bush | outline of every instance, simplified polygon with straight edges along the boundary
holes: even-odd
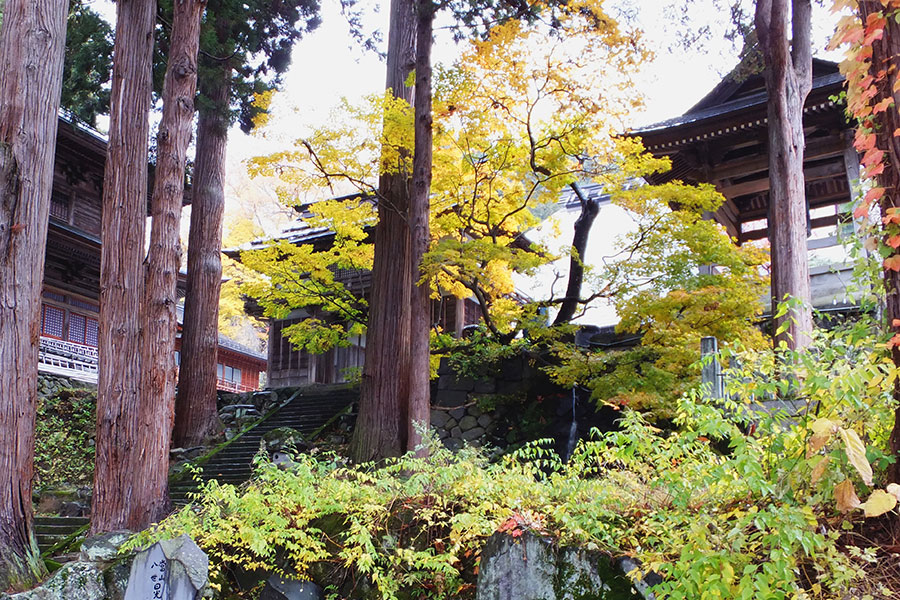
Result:
[[[466,448],[455,455],[434,444],[429,458],[402,457],[380,466],[347,467],[337,456],[298,456],[291,471],[283,471],[261,459],[255,479],[241,489],[210,482],[192,505],[132,541],[132,546],[188,532],[209,555],[216,582],[226,584],[225,574],[233,569],[262,570],[315,579],[335,597],[356,597],[362,585],[376,598],[472,598],[478,556],[484,540],[495,531],[528,529],[556,536],[560,542],[612,554],[633,554],[666,579],[654,589],[657,598],[838,598],[861,573],[860,561],[838,551],[839,526],[827,494],[818,494],[810,483],[811,464],[801,460],[808,435],[805,425],[757,415],[736,401],[719,408],[689,394],[679,402],[676,413],[680,431],[665,433],[648,424],[637,411],[623,411],[622,429],[579,444],[568,464],[538,442],[491,464],[480,451]],[[752,418],[756,423],[755,435],[743,433]]]
[[[85,389],[63,389],[50,396],[39,398],[35,426],[35,486],[41,488],[72,487],[90,486],[92,482],[94,459],[94,437],[96,406],[96,392]]]

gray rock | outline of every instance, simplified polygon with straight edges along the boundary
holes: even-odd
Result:
[[[439,389],[436,399],[436,405],[447,408],[456,408],[461,407],[467,403],[468,399],[468,392],[462,391]]]
[[[489,415],[481,415],[477,421],[479,426],[486,428],[493,422],[493,418]]]
[[[454,419],[459,420],[463,419],[466,414],[466,410],[463,406],[449,411],[450,416]]]
[[[476,600],[557,600],[554,584],[556,573],[556,558],[551,542],[538,536],[526,535],[516,538],[498,532],[489,539],[482,551],[476,589]]]
[[[655,572],[644,573],[642,578],[634,578],[632,581],[633,588],[646,600],[655,600],[655,596],[651,590],[652,586],[662,582],[662,578]],[[627,576],[631,573],[638,571],[641,567],[640,561],[626,556],[620,558],[617,562],[617,567]]]
[[[132,532],[128,531],[117,531],[103,534],[88,538],[81,543],[80,560],[84,561],[103,562],[111,562],[119,558],[118,552],[120,547],[131,537]]]
[[[260,595],[260,600],[322,600],[324,597],[322,590],[318,585],[312,582],[281,578],[274,575],[268,579],[264,588]]]
[[[46,582],[41,586],[25,592],[8,596],[0,596],[12,600],[108,600],[102,569],[96,563],[80,562],[72,562],[64,565]]]
[[[550,539],[527,532],[516,538],[504,533],[495,533],[483,548],[476,589],[476,600],[639,600],[629,581],[620,570],[615,569],[607,556],[574,548],[557,549]]]
[[[491,379],[484,379],[476,381],[473,391],[477,393],[494,393],[496,388],[496,384],[495,380]]]
[[[462,431],[459,427],[455,427],[450,430],[450,436],[453,438],[461,438],[463,432]]]
[[[485,434],[485,430],[480,427],[475,427],[475,428],[462,432],[462,439],[469,441],[475,440],[481,437]]]
[[[464,431],[472,429],[478,425],[478,421],[475,417],[468,415],[459,420],[459,427]]]
[[[451,418],[447,412],[442,410],[431,410],[430,414],[431,424],[432,427],[437,428],[443,427],[450,418]]]
[[[458,426],[458,421],[454,418],[450,417],[448,420],[444,425],[443,428],[449,431]]]
[[[483,414],[480,408],[479,408],[476,403],[475,405],[468,407],[467,411],[469,415],[475,417],[479,417]]]
[[[137,554],[132,565],[124,600],[151,600],[157,598],[164,600],[196,600],[208,582],[208,557],[188,536],[184,535],[174,539],[164,540]]]
[[[449,438],[442,440],[446,448],[452,451],[458,450],[462,447],[463,443],[461,439],[451,437],[447,437]]]
[[[308,449],[308,445],[303,438],[303,434],[295,429],[288,427],[278,427],[264,434],[263,439],[266,444],[267,450],[271,452],[285,451],[291,447],[293,447],[299,450],[304,450]]]

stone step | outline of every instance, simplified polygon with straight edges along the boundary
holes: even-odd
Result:
[[[349,406],[358,400],[358,392],[346,389],[322,390],[311,389],[298,396],[271,416],[267,420],[250,430],[214,456],[201,467],[200,480],[204,482],[215,479],[220,483],[238,485],[248,480],[253,474],[252,463],[254,456],[258,453],[264,434],[281,427],[292,427],[307,436],[320,428]],[[180,506],[188,503],[188,495],[196,490],[197,483],[191,480],[177,482],[168,491],[173,504]]]

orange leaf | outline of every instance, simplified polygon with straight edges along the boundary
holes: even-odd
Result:
[[[885,111],[893,105],[893,98],[885,98],[882,100],[873,107],[873,113],[877,114]]]
[[[872,132],[864,133],[858,133],[854,142],[854,146],[858,152],[865,152],[875,147],[877,136]]]
[[[854,210],[853,217],[859,219],[868,216],[869,207],[866,205],[860,205]]]
[[[893,347],[900,346],[900,334],[896,334],[887,342],[887,347],[890,351]]]
[[[861,503],[855,492],[852,483],[848,478],[834,488],[834,494],[838,510],[842,512],[848,512],[853,509],[859,507]]]
[[[892,327],[896,328],[900,327],[900,319],[893,319],[892,323]]]
[[[888,238],[886,244],[895,249],[897,249],[900,245],[900,236],[892,236]]]
[[[878,163],[880,164],[870,166],[863,170],[863,177],[871,178],[881,174],[884,172],[885,166],[883,163]]]
[[[865,166],[870,166],[876,164],[881,163],[885,153],[881,150],[876,148],[872,148],[866,151],[861,160],[861,164]]]
[[[885,193],[885,188],[881,187],[876,187],[869,190],[866,194],[864,200],[867,203],[871,203],[872,201],[880,199]]]
[[[894,255],[884,260],[884,268],[888,270],[900,271],[900,255]]]

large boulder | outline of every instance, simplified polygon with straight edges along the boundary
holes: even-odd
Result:
[[[518,537],[498,532],[489,539],[482,551],[476,588],[476,600],[640,600],[629,579],[606,555],[577,548],[558,548],[551,539],[524,531]]]
[[[72,562],[64,565],[58,570],[43,585],[28,591],[8,596],[0,593],[0,598],[7,600],[108,600],[109,596],[104,580],[103,568],[98,563],[78,562]]]
[[[260,600],[323,600],[324,597],[322,589],[316,584],[310,581],[282,578],[274,575],[267,580],[265,586],[260,595]]]

